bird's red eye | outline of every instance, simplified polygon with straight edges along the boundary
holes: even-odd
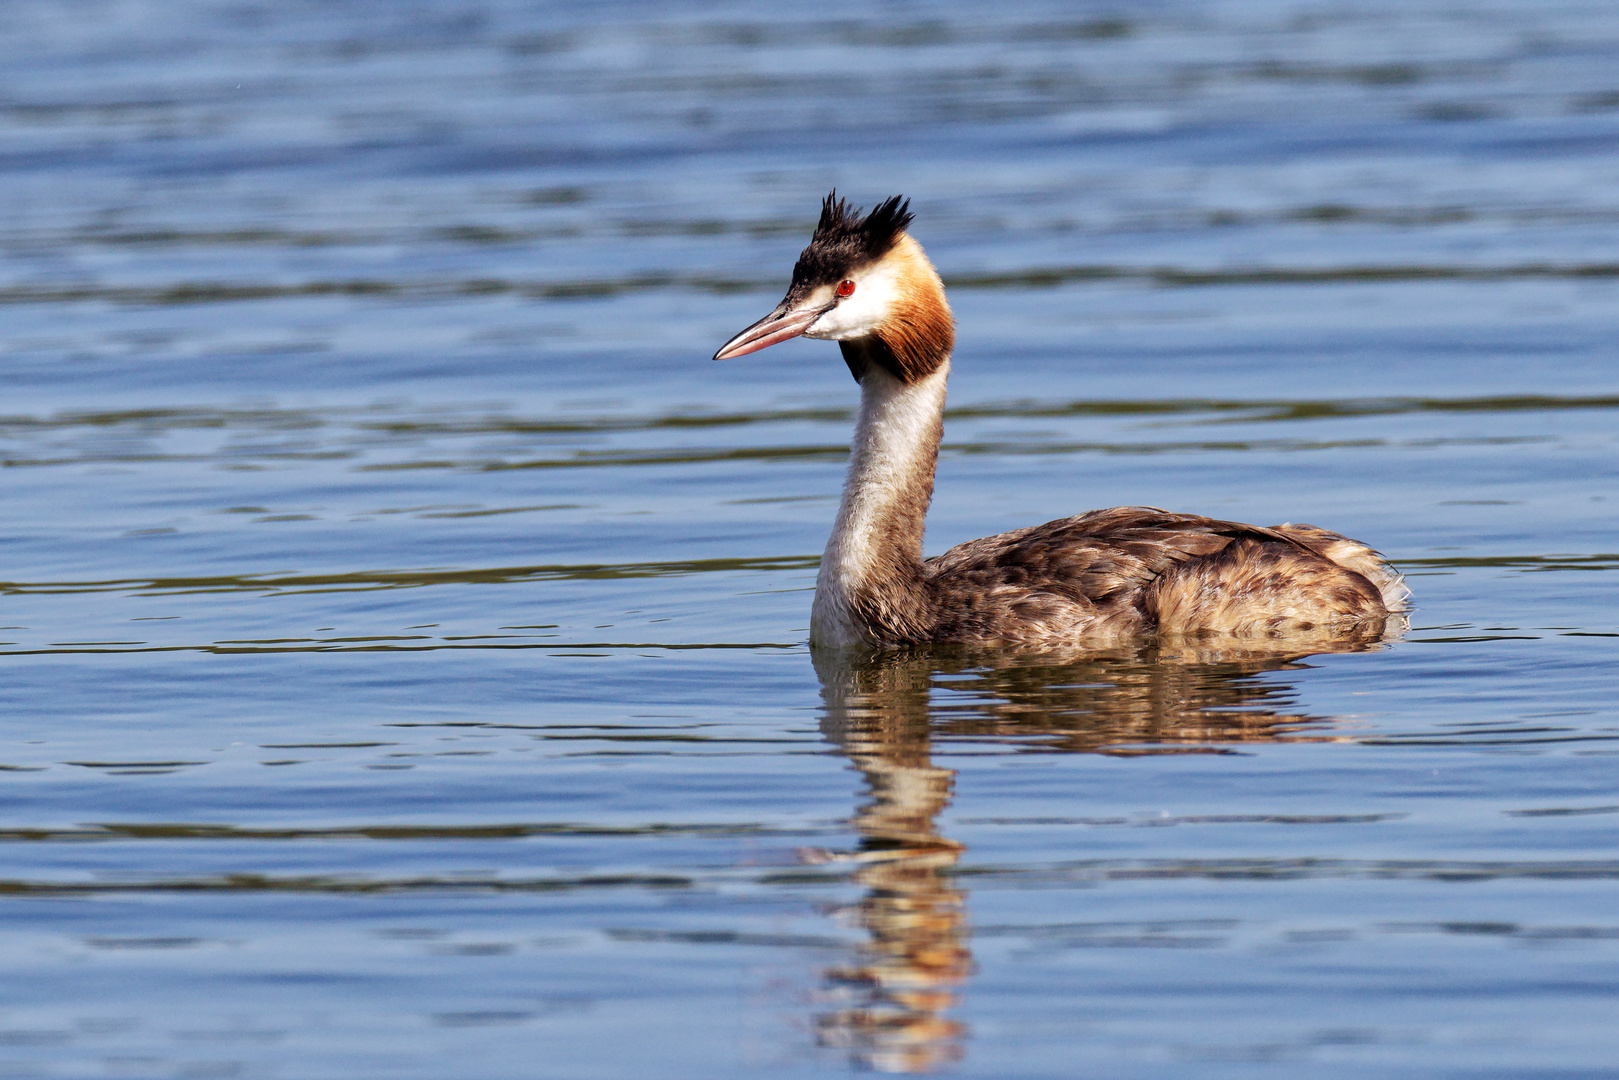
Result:
[[[855,290],[856,285],[854,281],[850,279],[844,279],[838,286],[836,290],[836,295],[841,298],[851,296]]]

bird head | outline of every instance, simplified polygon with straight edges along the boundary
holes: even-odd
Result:
[[[953,347],[954,323],[937,273],[918,244],[905,230],[912,220],[907,199],[894,195],[865,215],[832,192],[823,201],[819,222],[810,242],[797,259],[787,293],[774,310],[733,337],[715,355],[716,360],[743,356],[798,336],[843,342],[868,341],[879,346],[882,364],[907,382],[936,369]]]

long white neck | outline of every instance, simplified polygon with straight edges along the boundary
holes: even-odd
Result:
[[[949,366],[948,358],[931,373],[913,382],[904,382],[876,363],[868,365],[861,376],[861,405],[840,509],[821,563],[812,615],[811,641],[818,646],[847,646],[874,639],[862,629],[879,624],[892,631],[927,618],[921,586],[921,552],[926,513],[931,498],[940,440]]]

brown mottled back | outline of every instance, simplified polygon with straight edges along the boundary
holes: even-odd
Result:
[[[1270,529],[1141,507],[1122,507],[1092,512],[963,544],[923,564],[922,583],[937,621],[924,637],[944,641],[1047,641],[1209,633],[1272,637],[1384,618],[1388,613],[1379,584],[1322,552],[1344,543],[1376,560],[1375,553],[1342,537],[1306,526]]]

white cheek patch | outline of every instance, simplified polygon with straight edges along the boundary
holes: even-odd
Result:
[[[898,279],[893,265],[879,264],[853,278],[857,287],[852,295],[843,299],[807,330],[804,336],[829,340],[847,340],[871,335],[890,313],[898,294]],[[832,292],[828,287],[828,303]]]

